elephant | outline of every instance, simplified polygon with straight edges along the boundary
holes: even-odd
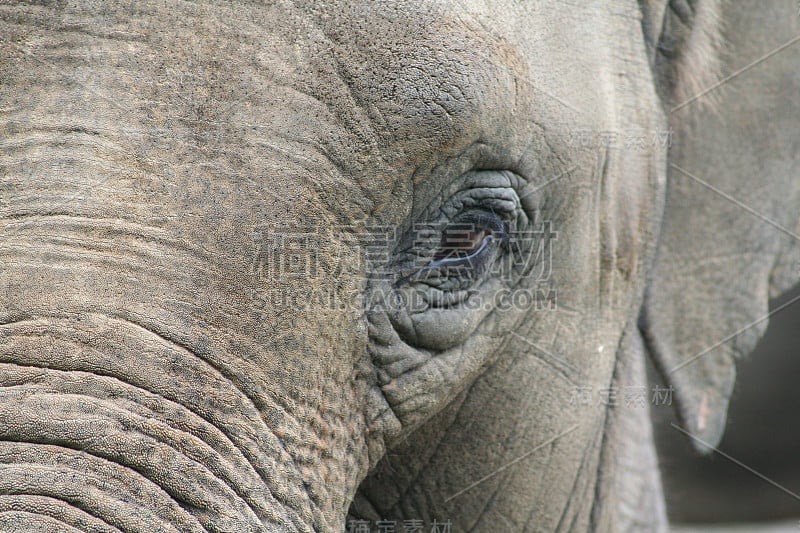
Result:
[[[798,281],[800,113],[795,1],[658,0],[486,2],[448,0],[356,1],[4,2],[0,7],[2,138],[0,324],[0,529],[9,531],[177,532],[340,531],[666,531],[667,520],[652,430],[646,360],[661,369],[686,434],[700,451],[714,448],[722,433],[737,359],[749,353],[767,323],[768,301]]]

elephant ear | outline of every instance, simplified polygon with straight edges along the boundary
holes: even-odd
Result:
[[[667,101],[682,101],[701,91],[715,81],[715,77],[719,70],[720,26],[722,0],[639,0],[642,13],[642,23],[657,86],[663,99]]]
[[[786,2],[783,9],[765,10],[756,0],[744,0],[726,8],[725,22],[728,43],[719,79],[728,81],[717,86],[713,106],[702,106],[690,96],[683,102],[670,102],[666,106],[674,132],[674,143],[670,150],[664,215],[655,261],[650,273],[640,327],[654,361],[674,391],[679,417],[701,452],[717,445],[723,433],[728,402],[734,386],[737,359],[749,354],[767,327],[770,300],[796,283],[800,274],[800,140],[797,130],[800,119],[800,71],[797,67],[797,49],[782,53],[780,47],[797,40],[792,26],[793,2]],[[745,71],[740,67],[777,49],[772,55]],[[772,312],[794,303],[790,301]]]

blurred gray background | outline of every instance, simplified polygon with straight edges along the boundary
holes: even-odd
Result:
[[[800,496],[800,300],[771,316],[768,330],[755,352],[737,365],[737,382],[729,412],[727,428],[719,449],[794,494]],[[670,519],[674,523],[782,522],[779,527],[762,531],[800,531],[800,498],[790,495],[742,467],[716,453],[704,457],[695,452],[688,438],[669,425],[677,422],[672,408],[654,407],[653,414]],[[800,286],[772,303],[771,310],[800,295]],[[745,527],[741,531],[756,530]],[[730,528],[712,531],[734,530]]]

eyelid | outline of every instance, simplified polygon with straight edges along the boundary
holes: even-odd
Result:
[[[463,211],[476,208],[481,209],[487,209],[499,214],[503,214],[508,215],[514,213],[520,206],[520,201],[515,189],[511,187],[504,187],[488,187],[474,188],[462,191],[454,195],[452,199],[443,208],[443,210],[451,210],[455,212]]]
[[[468,180],[464,181],[460,187],[452,191],[446,191],[450,198],[442,203],[436,210],[419,216],[431,220],[423,230],[414,229],[411,235],[415,237],[414,244],[420,234],[433,236],[443,230],[436,231],[435,228],[449,225],[470,223],[488,230],[488,234],[482,237],[478,246],[461,252],[443,255],[450,247],[445,244],[441,254],[437,253],[423,266],[418,266],[412,271],[407,270],[399,272],[400,276],[393,284],[394,288],[429,277],[440,269],[477,265],[476,275],[480,275],[482,269],[480,256],[487,255],[491,247],[510,241],[510,234],[522,207],[515,182],[506,175],[506,171],[472,171]],[[412,253],[416,245],[411,243],[401,252],[420,259],[431,249],[437,250],[433,242],[428,242],[424,248]]]

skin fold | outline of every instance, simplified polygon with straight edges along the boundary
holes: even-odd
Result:
[[[798,137],[784,134],[799,122],[797,56],[782,56],[703,103],[674,110],[699,90],[797,33],[792,3],[719,5],[715,2],[411,2],[163,2],[3,3],[0,11],[0,529],[19,531],[187,532],[342,531],[359,519],[377,529],[378,520],[449,521],[454,531],[666,531],[666,519],[647,403],[598,401],[599,393],[646,388],[645,358],[651,355],[672,387],[685,428],[713,445],[720,437],[737,357],[750,351],[762,328],[718,342],[766,313],[767,298],[796,283],[797,240],[774,226],[797,229]],[[753,206],[758,218],[681,176],[680,167]],[[717,342],[716,349],[678,373],[670,369]],[[575,401],[576,390],[590,391],[591,401]],[[746,23],[755,12],[765,26]]]

